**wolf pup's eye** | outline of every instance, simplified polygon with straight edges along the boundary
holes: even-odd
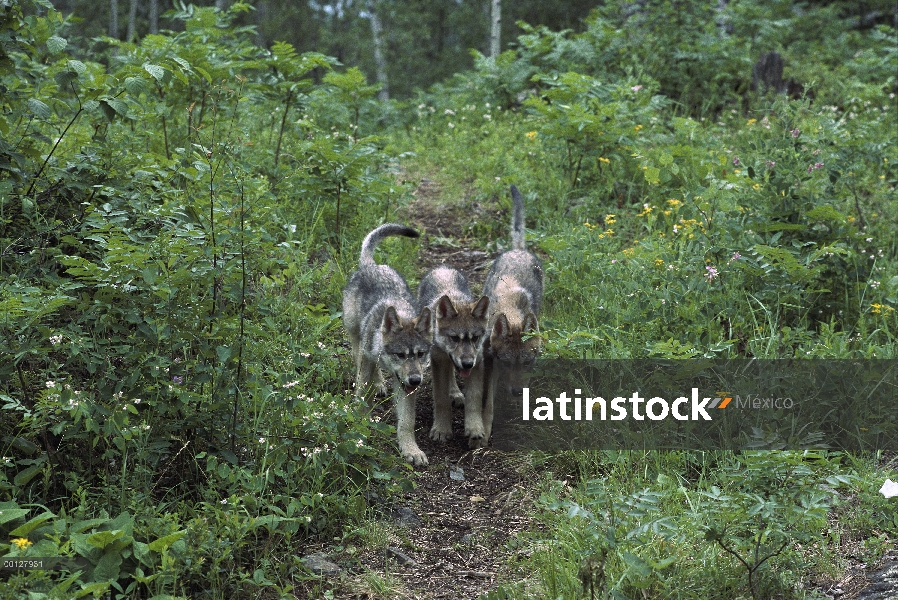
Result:
[[[450,335],[449,337],[450,341],[451,341],[456,344],[460,342],[461,340],[461,338],[459,336],[455,335]]]
[[[477,343],[481,336],[476,334],[471,336],[472,343]]]
[[[395,355],[398,359],[403,360],[406,358],[406,354],[403,352],[399,352],[395,353]]]
[[[427,353],[424,351],[420,350],[418,351],[417,352],[417,356],[419,359],[424,357]]]

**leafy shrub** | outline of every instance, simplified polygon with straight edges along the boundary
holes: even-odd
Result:
[[[0,118],[0,327],[4,358],[0,363],[1,446],[0,491],[10,535],[21,536],[25,556],[82,556],[91,566],[67,579],[29,574],[20,584],[53,596],[68,593],[232,595],[236,589],[276,587],[271,563],[243,579],[234,573],[261,561],[271,540],[327,535],[364,512],[359,490],[375,477],[391,485],[402,479],[391,454],[373,448],[389,443],[389,427],[370,421],[347,401],[346,352],[340,345],[338,291],[358,256],[342,250],[378,222],[402,192],[384,172],[388,159],[372,137],[359,136],[371,90],[358,71],[327,75],[316,84],[312,72],[330,69],[334,61],[316,53],[300,55],[282,43],[269,52],[250,44],[250,30],[231,23],[248,5],[236,2],[228,12],[183,5],[169,15],[183,21],[183,31],[148,36],[136,44],[110,41],[109,66],[75,57],[65,42],[65,21],[44,2],[28,2],[3,9],[2,110]],[[335,136],[329,123],[354,114],[354,127]],[[20,522],[36,506],[46,507],[40,521]],[[69,516],[74,498],[80,498],[77,518]]]

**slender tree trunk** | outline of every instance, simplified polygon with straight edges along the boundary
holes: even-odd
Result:
[[[112,38],[118,39],[119,35],[118,16],[118,0],[110,0],[110,11],[109,32],[109,36]]]
[[[381,85],[379,92],[379,100],[384,101],[389,100],[389,96],[387,68],[383,50],[383,31],[382,24],[376,10],[378,4],[373,0],[369,0],[366,7],[369,13],[370,18],[374,48],[374,56],[377,75],[377,80]]]
[[[256,5],[255,15],[256,35],[256,45],[261,48],[267,47],[267,42],[263,28],[263,24],[268,20],[269,12],[269,4],[268,0],[260,0]]]
[[[716,23],[721,37],[725,37],[731,33],[732,33],[732,27],[729,22],[725,11],[729,0],[718,0],[716,10]]]
[[[499,56],[501,47],[501,0],[491,0],[491,23],[490,46],[490,58],[495,59]]]
[[[158,7],[158,0],[149,0],[149,34],[158,34],[158,18],[159,14]]]
[[[138,0],[130,0],[127,30],[126,41],[131,42],[136,39],[136,22]]]

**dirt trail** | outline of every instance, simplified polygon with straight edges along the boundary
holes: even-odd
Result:
[[[412,510],[420,522],[402,527],[400,551],[416,562],[402,567],[395,558],[381,557],[371,568],[388,570],[403,580],[408,599],[474,599],[495,588],[501,582],[515,579],[507,564],[512,551],[505,544],[518,532],[532,527],[525,509],[532,505],[532,486],[526,475],[529,471],[517,457],[488,449],[469,451],[464,435],[463,408],[454,409],[453,420],[454,439],[447,443],[432,442],[427,435],[433,422],[431,388],[427,385],[417,403],[416,440],[431,462],[428,468],[418,470],[416,477],[417,488],[406,494],[393,510]],[[486,217],[480,210],[467,211],[441,202],[439,185],[424,178],[416,189],[415,199],[405,211],[403,221],[425,232],[418,259],[420,274],[442,263],[457,268],[467,275],[474,291],[478,294],[493,257],[471,247],[463,232],[472,220]]]

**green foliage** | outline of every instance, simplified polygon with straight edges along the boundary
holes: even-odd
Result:
[[[552,258],[546,265],[549,302],[544,331],[548,352],[568,357],[711,356],[893,356],[895,348],[895,297],[888,274],[897,252],[889,234],[898,218],[888,197],[894,190],[894,149],[885,142],[896,125],[894,77],[867,84],[866,73],[852,79],[857,95],[850,106],[835,105],[845,94],[802,101],[746,95],[714,120],[681,116],[683,106],[657,75],[644,68],[603,68],[621,61],[597,60],[596,34],[631,35],[622,29],[609,29],[608,15],[623,8],[615,4],[599,10],[589,32],[579,35],[530,27],[517,48],[417,100],[404,148],[424,157],[450,179],[464,172],[467,197],[490,204],[511,182],[529,191],[528,216],[535,224],[533,241]],[[844,39],[872,64],[896,64],[894,53],[878,51],[881,33],[875,29],[862,39],[852,33]],[[476,224],[476,237],[502,246],[508,230],[501,219]],[[725,9],[741,12],[729,51],[744,53],[742,27],[749,27],[747,4]],[[670,6],[643,14],[657,28]],[[665,49],[649,46],[638,64],[650,64],[649,54],[664,56]],[[700,95],[720,103],[730,96],[705,88]],[[777,37],[763,28],[750,34],[763,41]],[[708,114],[696,104],[689,113]],[[813,18],[832,16],[830,7]],[[840,21],[826,28],[848,27]],[[692,83],[703,79],[684,75]]]
[[[366,511],[358,490],[376,480],[389,488],[405,484],[389,450],[390,430],[349,404],[348,352],[341,344],[339,291],[357,260],[358,241],[375,225],[391,218],[404,193],[392,154],[401,154],[400,172],[438,178],[459,202],[468,238],[488,253],[508,247],[509,182],[526,193],[528,241],[545,260],[547,302],[540,321],[546,355],[569,357],[895,357],[898,346],[896,147],[894,29],[857,29],[839,2],[804,7],[799,15],[788,2],[664,3],[650,7],[610,1],[597,9],[583,34],[527,25],[515,48],[492,60],[474,52],[474,71],[460,74],[405,106],[378,102],[362,71],[285,41],[260,49],[243,2],[226,11],[178,4],[171,30],[130,43],[104,38],[90,43],[69,34],[77,24],[38,0],[25,0],[0,8],[0,532],[0,554],[81,557],[71,574],[35,572],[10,578],[14,590],[52,597],[86,595],[230,597],[248,593],[286,596],[304,567],[271,555],[331,535]],[[528,569],[546,597],[589,595],[702,597],[786,595],[809,569],[824,570],[834,542],[821,537],[827,509],[841,512],[850,530],[867,535],[870,556],[880,555],[896,533],[894,518],[872,483],[881,476],[866,460],[817,455],[602,455],[548,459],[576,474],[547,487],[539,512],[554,528],[554,539],[535,542]],[[797,101],[749,92],[751,64],[769,49],[783,52],[791,75],[817,94]],[[385,244],[390,263],[412,273],[410,246]],[[336,12],[327,17],[357,39],[364,23]],[[386,22],[404,23],[413,12],[383,1]],[[828,490],[848,487],[857,507],[837,506]],[[491,597],[526,597],[530,585],[505,585]],[[824,548],[824,557],[811,557],[789,539]],[[424,81],[410,52],[399,65]]]
[[[406,129],[392,134],[392,146],[404,152],[412,173],[438,181],[460,215],[470,215],[469,238],[489,252],[508,248],[509,183],[525,192],[528,245],[544,259],[546,300],[540,324],[544,355],[572,358],[894,358],[898,349],[898,295],[895,192],[898,155],[891,141],[898,126],[893,73],[898,55],[879,42],[894,29],[857,30],[839,15],[848,5],[808,6],[800,19],[789,2],[729,2],[721,15],[710,4],[672,3],[641,7],[616,1],[599,7],[583,35],[529,27],[515,49],[493,61],[477,55],[476,68],[422,94],[408,108]],[[847,534],[868,538],[870,556],[879,556],[884,538],[894,539],[894,519],[875,491],[892,471],[872,467],[870,458],[808,453],[720,454],[599,452],[549,457],[540,505],[545,534],[525,533],[508,546],[521,580],[485,598],[811,597],[809,573],[838,577],[844,567],[837,539]],[[787,76],[814,83],[815,96],[796,99],[750,92],[751,67],[760,53],[775,50],[786,56]],[[864,505],[856,509],[839,500],[847,494]],[[802,18],[818,25],[809,31]]]
[[[232,24],[245,5],[236,3],[228,13],[185,5],[171,15],[183,23],[182,31],[146,36],[138,45],[111,41],[117,52],[109,67],[69,54],[62,17],[31,5],[4,10],[0,147],[0,405],[4,417],[0,423],[0,496],[18,520],[17,506],[47,506],[56,525],[15,523],[3,532],[32,540],[31,556],[81,556],[91,565],[68,579],[42,573],[25,576],[15,585],[54,597],[78,589],[77,594],[178,595],[232,597],[237,590],[268,588],[288,593],[282,582],[301,566],[261,564],[270,540],[323,536],[364,514],[359,490],[375,478],[391,486],[403,482],[387,446],[391,428],[371,421],[348,402],[345,350],[340,347],[339,288],[358,257],[342,253],[383,217],[402,192],[383,171],[387,159],[371,137],[359,137],[355,127],[339,136],[324,126],[333,115],[354,115],[358,127],[373,92],[357,69],[316,82],[313,73],[336,63],[320,54],[300,54],[284,43],[267,52],[250,43],[250,30]],[[248,564],[260,565],[249,577],[237,575]],[[69,519],[76,497],[81,515]]]
[[[607,452],[565,453],[548,459],[552,471],[543,484],[539,504],[543,507],[542,518],[551,535],[526,534],[514,542],[530,557],[519,568],[537,573],[527,581],[529,589],[539,588],[547,597],[596,598],[666,597],[701,598],[726,596],[803,598],[806,575],[813,569],[825,569],[839,551],[825,546],[828,512],[848,509],[839,499],[867,488],[864,477],[847,474],[842,457],[817,453],[649,453],[642,454]],[[601,475],[588,481],[567,474],[563,483],[555,478],[571,469],[582,476]],[[535,597],[508,588],[508,598]],[[863,513],[873,507],[865,502]]]

